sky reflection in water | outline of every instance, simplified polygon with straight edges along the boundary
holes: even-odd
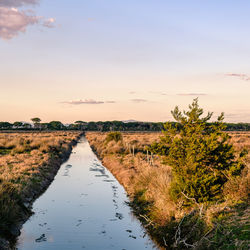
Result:
[[[17,245],[18,249],[44,249],[48,250],[53,249],[103,249],[153,249],[154,245],[145,232],[138,221],[131,213],[130,209],[124,202],[128,200],[123,188],[113,176],[100,162],[92,151],[86,139],[82,138],[80,142],[74,149],[68,161],[62,165],[54,181],[45,193],[34,203],[33,210],[35,213],[24,225]]]

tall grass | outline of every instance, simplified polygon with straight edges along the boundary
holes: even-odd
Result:
[[[22,220],[23,215],[31,213],[24,205],[24,202],[34,199],[35,191],[42,188],[41,182],[51,177],[55,171],[55,166],[53,166],[53,161],[56,163],[60,162],[60,158],[64,156],[65,152],[71,148],[71,142],[76,141],[80,133],[78,132],[55,132],[51,133],[0,133],[0,234],[9,234],[9,231],[12,225]]]
[[[190,207],[183,207],[182,202],[176,203],[170,198],[169,190],[172,179],[171,168],[163,163],[163,158],[155,155],[152,156],[148,154],[147,147],[154,142],[159,140],[160,133],[122,133],[122,141],[106,143],[107,133],[88,132],[86,136],[92,147],[97,153],[102,160],[104,165],[114,174],[120,183],[124,186],[130,197],[134,210],[145,226],[156,239],[162,247],[171,248],[183,249],[187,248],[189,244],[197,249],[224,249],[219,246],[227,244],[225,238],[221,241],[217,239],[219,234],[217,235],[218,218],[229,218],[228,215],[235,214],[235,221],[241,221],[241,217],[238,216],[238,212],[246,216],[247,212],[243,205],[239,207],[237,204],[246,204],[249,197],[249,182],[250,154],[245,160],[247,165],[239,178],[229,180],[224,187],[224,200],[213,204],[200,206],[194,204]],[[230,133],[231,141],[238,152],[245,148],[250,152],[250,133]],[[235,247],[239,238],[236,234],[233,235],[223,226],[224,232],[221,228],[222,232],[231,236],[229,247]],[[239,228],[244,228],[240,223]],[[246,246],[244,241],[241,246]],[[224,225],[228,224],[223,220]],[[133,147],[134,154],[131,149]]]

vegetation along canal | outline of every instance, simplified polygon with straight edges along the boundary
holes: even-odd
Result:
[[[128,199],[123,188],[109,171],[103,166],[92,151],[86,139],[83,137],[74,149],[68,161],[62,165],[53,182],[44,194],[37,199],[33,205],[34,215],[24,224],[19,238],[17,244],[17,249],[61,249],[123,249],[155,249],[156,247],[138,221],[133,215],[130,209],[126,203]]]

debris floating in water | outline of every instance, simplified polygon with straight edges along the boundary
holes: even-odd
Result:
[[[38,242],[42,242],[47,241],[47,237],[46,239],[45,234],[42,234],[42,235],[34,241]]]

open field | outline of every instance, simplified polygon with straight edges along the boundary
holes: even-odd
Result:
[[[158,140],[162,133],[122,133],[122,140],[107,140],[108,133],[94,132],[88,132],[86,136],[91,146],[105,165],[125,188],[130,197],[132,207],[144,226],[161,247],[183,249],[187,243],[194,245],[199,249],[223,249],[227,247],[231,249],[247,249],[249,234],[249,210],[247,202],[249,195],[248,185],[249,181],[250,155],[245,159],[246,166],[242,173],[241,177],[228,182],[224,188],[224,201],[202,207],[195,204],[190,208],[183,207],[181,203],[177,203],[172,200],[168,192],[172,178],[171,167],[163,163],[164,159],[147,151],[147,146]],[[72,147],[80,136],[80,132],[59,131],[61,132],[6,133],[0,133],[0,236],[10,239],[18,235],[22,224],[31,214],[31,204],[48,186],[52,181],[60,165],[70,154]],[[245,147],[250,152],[250,132],[233,132],[230,139],[234,146],[238,153]]]
[[[248,154],[245,160],[246,167],[242,172],[241,177],[227,182],[224,188],[224,200],[217,203],[203,207],[194,205],[190,208],[183,207],[181,203],[177,203],[172,200],[168,193],[169,188],[172,178],[171,171],[171,167],[162,163],[164,159],[158,156],[147,153],[146,147],[155,141],[159,140],[160,133],[122,133],[122,140],[114,141],[115,140],[107,141],[107,133],[88,132],[86,136],[91,146],[101,159],[103,163],[116,177],[130,195],[131,205],[143,224],[162,247],[178,248],[181,249],[188,246],[188,242],[199,249],[224,249],[228,247],[231,249],[247,249],[249,234],[249,211],[247,201],[249,194],[248,184],[250,177],[249,173],[250,163],[250,155]],[[250,151],[250,132],[231,132],[230,142],[233,143],[236,153],[245,148]]]
[[[33,133],[0,133],[0,235],[4,235],[9,238],[19,235],[19,230],[24,220],[30,215],[32,202],[46,189],[53,179],[60,165],[69,155],[73,146],[77,141],[80,135],[80,132],[68,132],[60,131],[62,132],[41,133],[37,132]]]

